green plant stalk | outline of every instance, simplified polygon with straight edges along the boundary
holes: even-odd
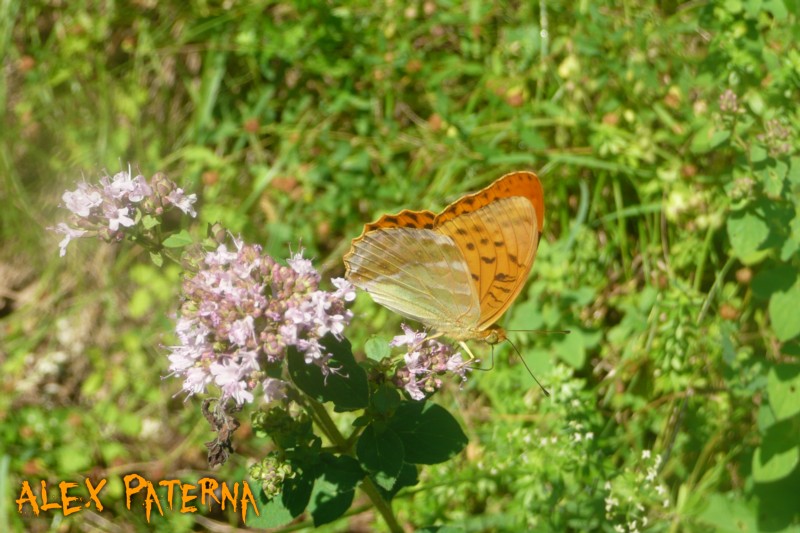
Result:
[[[715,231],[713,226],[709,226],[706,234],[698,263],[696,268],[693,286],[695,291],[699,292],[701,284],[709,249],[711,245],[711,241]]]
[[[712,299],[718,287],[736,260],[734,257],[730,257],[719,272],[714,282],[709,290],[706,298],[702,306],[697,318],[696,324],[700,324],[706,315]]]
[[[623,269],[627,277],[631,277],[630,261],[627,241],[625,227],[625,222],[624,218],[620,217],[617,222],[619,234],[619,243],[621,254],[621,260],[623,264]],[[612,186],[615,204],[618,212],[623,211],[623,204],[622,193],[619,180],[613,180]]]
[[[351,450],[347,448],[348,442],[338,429],[325,408],[322,404],[312,398],[308,398],[308,404],[311,408],[315,419],[323,431],[330,440],[339,447],[342,453],[352,454]],[[399,524],[389,504],[382,496],[370,477],[366,476],[360,487],[370,499],[375,507],[387,523],[387,525],[392,533],[402,533],[403,530]]]

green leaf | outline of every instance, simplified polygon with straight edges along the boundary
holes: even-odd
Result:
[[[782,291],[775,292],[770,298],[769,307],[769,312],[773,330],[780,341],[784,342],[800,334],[800,314],[797,307],[800,300],[800,280],[797,280],[789,289]]]
[[[796,214],[789,225],[789,237],[784,241],[780,257],[782,261],[788,261],[800,248],[800,214]]]
[[[765,165],[757,165],[758,169],[754,173],[763,188],[766,195],[771,197],[776,198],[782,195],[788,168],[787,163],[779,160],[769,159]]]
[[[800,413],[800,365],[794,365],[784,364],[773,367],[769,372],[767,384],[767,389],[769,396],[769,402],[773,412],[777,420],[784,420],[792,417]]]
[[[153,264],[158,267],[162,267],[164,262],[163,255],[159,252],[150,252],[150,258]]]
[[[251,528],[259,528],[263,529],[279,527],[289,523],[295,517],[288,508],[284,505],[281,497],[276,497],[271,499],[267,499],[261,487],[257,486],[255,490],[256,503],[259,513],[257,516],[253,513],[248,512],[248,516],[246,525]]]
[[[282,489],[281,500],[282,504],[288,509],[293,517],[297,517],[304,512],[309,503],[316,478],[320,476],[320,472],[317,464],[298,464],[294,461],[291,461],[292,468],[295,473],[294,477],[285,480]]]
[[[389,490],[395,485],[404,461],[404,451],[402,442],[395,432],[389,428],[378,429],[374,423],[365,429],[359,438],[356,448],[356,454],[363,468],[372,475],[378,485],[385,490]]]
[[[162,243],[163,246],[167,248],[178,248],[186,246],[192,244],[193,242],[191,235],[186,230],[182,230],[179,232],[171,235],[165,239]]]
[[[797,438],[798,430],[795,418],[776,423],[769,427],[753,457],[753,479],[760,483],[768,483],[780,480],[791,474],[800,462],[800,444]]]
[[[584,366],[586,359],[586,352],[583,334],[580,330],[573,329],[570,334],[561,335],[552,343],[560,359],[562,360],[573,368],[578,369]]]
[[[765,146],[759,143],[753,143],[750,148],[750,162],[756,164],[764,161],[768,158],[768,154],[767,150]]]
[[[142,217],[142,223],[145,229],[149,230],[156,226],[160,224],[160,219],[148,214]]]
[[[785,4],[784,0],[765,0],[763,4],[763,8],[767,11],[771,12],[774,18],[778,22],[784,22],[787,18],[789,13]]]
[[[788,291],[798,279],[798,273],[796,268],[786,264],[779,264],[773,267],[761,270],[755,275],[752,281],[752,288],[754,296],[761,300],[767,300],[775,293],[781,291]]]
[[[753,264],[763,259],[763,253],[760,253],[760,248],[769,235],[769,227],[763,218],[748,210],[743,210],[731,214],[727,221],[727,231],[733,250],[733,254],[746,264]]]
[[[800,156],[793,156],[790,160],[790,164],[789,169],[787,172],[787,177],[790,182],[794,185],[800,185]]]
[[[717,147],[730,138],[730,131],[724,130],[717,130],[713,123],[709,122],[699,129],[692,140],[691,147],[692,152],[699,154],[706,153]]]
[[[400,438],[405,449],[405,462],[416,464],[436,464],[446,461],[463,450],[468,441],[466,436],[453,416],[443,408],[433,403],[423,401],[419,402],[404,401],[399,407],[388,423]]]
[[[391,351],[388,341],[380,337],[371,337],[365,344],[365,352],[368,358],[372,360],[379,361],[390,355]]]
[[[357,461],[351,457],[345,456],[334,456],[327,454],[323,458],[323,463],[320,477],[316,481],[311,496],[309,509],[316,527],[333,521],[342,516],[350,507],[354,497],[356,485],[364,478],[365,473],[360,467]]]
[[[386,384],[379,386],[373,394],[371,399],[376,411],[380,414],[385,415],[394,411],[401,404],[401,397],[398,391],[393,387],[387,386]]]
[[[416,466],[408,463],[403,463],[401,470],[397,477],[396,483],[390,490],[386,490],[378,486],[379,491],[387,501],[391,501],[394,497],[402,488],[414,486],[419,482]]]
[[[702,523],[712,526],[714,531],[728,533],[755,533],[759,531],[757,519],[757,509],[755,509],[755,502],[748,502],[742,498],[738,497],[719,494],[710,494],[708,498],[708,504],[700,514],[699,518]]]
[[[304,359],[304,355],[293,346],[289,347],[287,360],[289,373],[293,381],[304,393],[322,402],[332,402],[337,410],[344,411],[363,409],[368,405],[368,395],[369,391],[366,373],[356,362],[353,356],[350,344],[346,338],[340,341],[330,334],[321,339],[321,344],[332,356],[328,364],[332,368],[337,369],[326,377],[319,366],[313,363],[307,364]]]

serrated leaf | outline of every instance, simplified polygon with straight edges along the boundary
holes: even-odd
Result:
[[[186,230],[182,230],[179,232],[171,235],[165,239],[162,243],[163,246],[167,248],[178,248],[182,247],[187,246],[193,243],[191,235]]]
[[[389,421],[389,425],[401,439],[405,450],[405,462],[416,464],[436,464],[446,461],[463,450],[468,440],[458,423],[448,411],[434,403],[424,401],[418,402],[405,401],[399,406],[394,415]]]
[[[769,307],[769,313],[772,327],[780,341],[784,342],[800,334],[800,312],[798,312],[797,306],[800,301],[800,280],[796,280],[794,284],[787,290],[775,292],[770,298]]]
[[[771,409],[777,420],[785,420],[800,413],[800,365],[793,365],[786,364],[773,367],[770,371],[768,376],[767,387]]]
[[[332,355],[328,365],[337,370],[325,376],[319,366],[313,363],[307,364],[302,353],[293,346],[289,347],[287,358],[289,373],[293,381],[304,393],[322,402],[332,402],[337,410],[353,410],[365,408],[368,404],[368,399],[369,390],[366,373],[357,363],[353,356],[349,342],[346,338],[341,341],[329,334],[324,337],[320,341],[324,349]]]

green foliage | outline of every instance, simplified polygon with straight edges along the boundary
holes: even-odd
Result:
[[[353,457],[331,454],[287,481],[280,501],[263,499],[261,517],[247,526],[279,527],[309,508],[306,526],[327,523],[360,504],[358,482],[366,475],[409,525],[496,531],[569,530],[789,531],[800,526],[796,496],[800,481],[798,386],[800,343],[800,205],[798,0],[732,0],[706,3],[369,3],[110,3],[98,11],[81,3],[7,2],[0,5],[0,55],[5,59],[0,88],[0,237],[1,386],[0,483],[3,502],[13,502],[22,479],[73,480],[96,474],[110,479],[103,519],[140,530],[148,527],[143,514],[126,510],[118,475],[140,468],[153,479],[206,468],[202,444],[209,432],[198,410],[174,397],[181,384],[162,379],[179,278],[160,255],[82,243],[60,261],[51,227],[61,192],[98,169],[137,163],[145,174],[162,170],[201,198],[199,229],[216,222],[282,258],[299,240],[331,276],[342,273],[341,257],[364,223],[403,208],[436,210],[512,168],[532,168],[540,174],[547,195],[545,231],[529,285],[501,323],[509,329],[569,329],[570,334],[511,333],[523,359],[552,395],[545,399],[509,348],[499,347],[492,372],[474,372],[465,388],[435,397],[438,403],[412,404],[381,388],[368,391],[360,377],[319,394],[321,376],[295,375],[299,387],[338,407],[340,427],[351,427],[348,410],[367,407],[368,416],[354,419]],[[394,336],[400,321],[360,296],[344,364],[356,377],[364,350],[374,365],[386,355],[371,335]],[[241,481],[250,457],[260,461],[275,445],[257,435],[236,441],[236,453],[217,478]],[[0,530],[50,527],[49,517],[20,517],[13,506],[0,504]],[[164,531],[195,528],[194,516],[175,513],[153,523]],[[61,526],[80,530],[95,522],[78,512]],[[175,234],[169,245],[185,247],[203,231]],[[219,512],[209,518],[240,526],[236,514]],[[342,517],[330,528],[348,529]]]
[[[340,342],[330,335],[321,342],[329,353],[333,354],[332,364],[337,370],[329,375],[324,375],[319,366],[306,364],[301,353],[294,347],[289,347],[288,362],[289,373],[293,381],[300,389],[311,397],[322,402],[332,401],[336,408],[343,411],[361,409],[368,405],[368,385],[365,371],[358,365],[353,357],[349,343],[346,339]]]

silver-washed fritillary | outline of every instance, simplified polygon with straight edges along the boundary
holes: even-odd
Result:
[[[543,191],[538,177],[533,172],[519,171],[507,174],[479,192],[462,197],[437,215],[429,211],[404,210],[395,215],[385,215],[375,222],[366,225],[361,236],[353,240],[351,248],[344,258],[347,280],[370,294],[376,302],[399,314],[422,323],[438,333],[459,341],[475,339],[495,343],[506,339],[505,331],[494,324],[512,303],[523,287],[534,261],[544,220]]]

